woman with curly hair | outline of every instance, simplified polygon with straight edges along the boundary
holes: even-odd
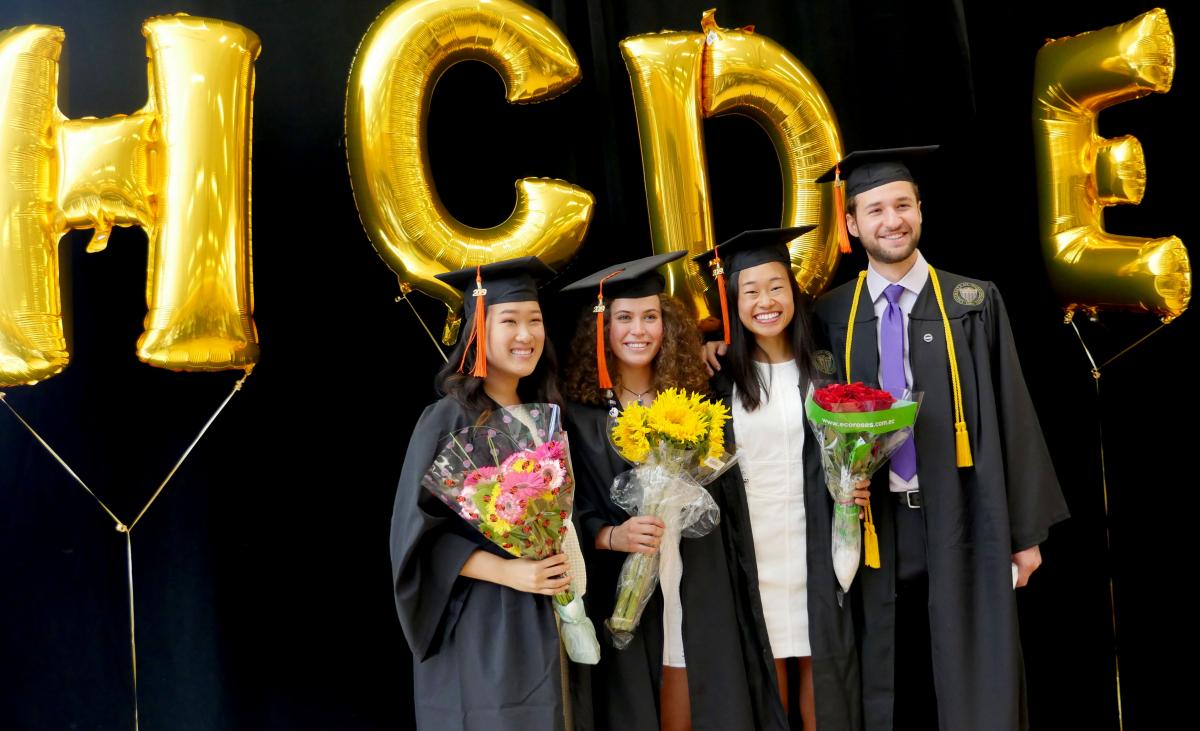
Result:
[[[647,606],[630,644],[620,651],[604,641],[600,663],[591,673],[595,728],[665,729],[713,728],[728,729],[783,729],[788,725],[775,693],[774,669],[761,643],[745,642],[739,624],[754,623],[756,597],[736,560],[735,544],[751,540],[740,482],[722,477],[708,486],[722,512],[720,525],[704,537],[681,539],[678,552],[663,552],[660,585]],[[668,387],[707,394],[709,379],[697,354],[702,344],[696,322],[680,301],[664,294],[664,281],[657,268],[684,255],[678,252],[615,265],[565,287],[563,291],[587,292],[599,302],[583,310],[571,345],[563,390],[568,402],[566,414],[577,488],[575,515],[589,575],[588,612],[597,627],[613,613],[619,573],[628,553],[656,553],[666,528],[658,517],[630,515],[611,501],[610,490],[616,477],[631,468],[609,443],[609,420],[632,402],[648,405]]]

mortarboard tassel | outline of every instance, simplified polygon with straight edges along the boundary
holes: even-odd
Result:
[[[604,331],[604,313],[606,309],[603,297],[603,285],[605,281],[623,272],[622,268],[603,277],[599,283],[598,298],[598,304],[592,309],[596,316],[596,346],[599,388],[604,389],[613,389],[613,384],[607,367]]]
[[[713,248],[714,257],[710,264],[712,269],[712,273],[717,282],[721,307],[724,341],[727,346],[731,343],[729,313],[727,291],[723,266],[721,262],[718,248]]]
[[[851,249],[846,219],[845,181],[840,178],[840,166],[835,169],[834,191],[835,195],[835,207],[837,219],[837,226],[839,245],[839,249],[842,254],[849,254]]]
[[[463,372],[465,361],[473,343],[476,349],[476,356],[471,375],[480,378],[486,378],[487,373],[486,358],[486,307],[484,299],[488,291],[482,287],[481,267],[477,265],[476,278],[476,287],[472,293],[475,300],[474,328],[465,347],[458,371]]]

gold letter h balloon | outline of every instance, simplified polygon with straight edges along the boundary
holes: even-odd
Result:
[[[143,24],[149,62],[149,102],[135,114],[67,120],[57,106],[59,59],[65,37],[61,27],[25,26],[0,32],[0,153],[5,165],[0,181],[0,386],[35,383],[62,371],[69,359],[64,335],[59,278],[58,240],[70,229],[94,228],[88,252],[104,250],[113,226],[142,226],[149,237],[146,295],[149,309],[137,348],[138,357],[152,365],[180,370],[217,370],[253,366],[259,355],[253,319],[250,235],[250,148],[254,61],[260,49],[258,37],[248,29],[230,22],[179,15],[152,18]]]

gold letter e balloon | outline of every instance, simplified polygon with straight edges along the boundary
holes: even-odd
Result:
[[[1146,166],[1141,145],[1132,135],[1108,140],[1097,133],[1097,116],[1105,107],[1170,89],[1174,70],[1174,40],[1165,11],[1157,8],[1122,24],[1047,43],[1036,56],[1033,114],[1039,182],[1040,228],[1049,276],[1067,311],[1109,309],[1151,311],[1167,321],[1185,312],[1190,298],[1191,274],[1187,251],[1178,237],[1148,238],[1109,234],[1102,225],[1105,206],[1140,203],[1146,186]]]
[[[0,387],[34,383],[57,374],[68,363],[60,292],[58,241],[70,229],[95,229],[87,251],[104,250],[113,226],[141,226],[149,237],[146,295],[149,309],[137,348],[138,357],[152,365],[178,370],[219,370],[253,366],[259,355],[253,313],[249,219],[251,112],[255,59],[260,51],[259,38],[247,28],[225,21],[180,15],[152,18],[143,24],[149,62],[149,101],[139,112],[102,119],[66,119],[57,107],[59,60],[65,37],[62,28],[34,25],[0,31],[0,159],[5,160],[0,182]]]

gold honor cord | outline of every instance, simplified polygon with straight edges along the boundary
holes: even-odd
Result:
[[[930,265],[929,273],[944,327],[952,383],[955,418],[955,438],[957,466],[961,468],[974,466],[970,449],[968,433],[966,429],[964,409],[962,403],[962,390],[953,337],[938,277],[934,268]]]
[[[432,341],[438,351],[444,362],[448,362],[448,357],[446,353],[409,298],[409,296],[414,290],[412,286],[406,282],[402,281],[400,283],[401,295],[395,298],[396,303],[402,301],[408,304],[414,315]],[[451,325],[450,319],[447,322],[447,330],[449,330]],[[455,332],[455,341],[457,338],[457,332]]]
[[[877,569],[881,567],[881,561],[878,540],[877,530],[874,524],[869,498],[864,517],[864,564],[869,567]],[[851,383],[851,358],[854,328],[858,307],[863,285],[868,272],[864,270],[859,273],[856,284],[847,325],[847,335],[845,351],[845,371],[847,384]]]
[[[974,466],[969,444],[969,436],[966,429],[959,374],[953,338],[936,271],[930,265],[929,272],[942,320],[946,339],[952,385],[955,419],[955,438],[957,466],[961,468]],[[859,273],[852,302],[847,328],[847,336],[845,352],[846,379],[850,383],[851,359],[854,326],[860,297],[867,274],[865,270]]]
[[[250,376],[254,366],[250,366],[201,429],[132,522],[126,525],[114,513],[78,475],[49,444],[15,409],[6,399],[4,393],[0,391],[0,401],[46,450],[95,501],[106,514],[114,521],[116,530],[125,535],[127,562],[127,584],[129,601],[131,660],[133,695],[134,729],[137,731],[139,723],[138,708],[135,614],[131,533],[136,524],[140,521],[217,418]]]

